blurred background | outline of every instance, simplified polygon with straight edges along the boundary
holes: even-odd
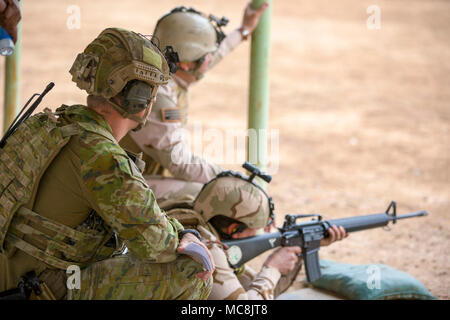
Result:
[[[438,298],[450,299],[450,40],[450,1],[441,0],[404,0],[389,1],[343,0],[339,1],[273,0],[272,7],[270,82],[270,113],[269,128],[279,131],[279,168],[268,188],[274,199],[278,225],[287,213],[322,213],[325,219],[383,212],[391,200],[396,200],[399,214],[411,211],[429,210],[429,217],[399,221],[390,232],[378,229],[353,234],[346,240],[321,250],[321,258],[355,264],[383,263],[409,273],[420,281]],[[239,26],[246,0],[173,1],[59,0],[22,0],[22,39],[21,106],[34,92],[41,92],[51,80],[57,85],[46,97],[39,110],[48,107],[54,110],[62,104],[85,103],[86,94],[74,86],[68,72],[77,54],[106,27],[121,27],[145,34],[151,34],[158,18],[174,7],[182,5],[229,18],[231,22],[223,30],[230,32]],[[250,42],[246,41],[189,90],[191,95],[188,128],[199,122],[204,129],[247,129],[247,115]],[[378,6],[381,12],[379,29],[369,29],[367,23],[371,15],[365,10],[372,5]],[[72,5],[79,8],[80,19],[79,29],[69,22],[74,13]],[[0,57],[0,88],[4,87],[4,58]],[[258,269],[267,254],[249,263]],[[225,165],[228,169],[239,169],[241,165]],[[305,277],[303,270],[293,288]],[[0,102],[3,107],[3,91]]]

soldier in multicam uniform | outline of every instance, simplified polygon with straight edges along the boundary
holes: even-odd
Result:
[[[202,266],[187,255],[179,255],[188,244],[198,244],[212,262],[209,252],[195,235],[195,231],[185,230],[177,220],[170,218],[158,207],[154,196],[131,157],[119,146],[118,141],[130,130],[144,124],[159,86],[168,82],[169,65],[157,46],[141,35],[124,29],[107,28],[77,57],[70,71],[78,87],[88,92],[87,107],[82,105],[62,106],[53,113],[48,109],[31,117],[20,125],[15,133],[8,138],[6,146],[0,152],[0,291],[12,290],[21,283],[22,276],[34,272],[38,277],[47,297],[75,299],[204,299],[209,295],[212,283],[211,272],[203,270]],[[74,290],[66,290],[66,269],[74,265],[81,267],[80,286],[74,281]],[[126,254],[120,254],[125,244],[130,251]]]
[[[213,275],[214,281],[213,288],[208,299],[221,300],[251,299],[256,300],[263,299],[268,300],[276,298],[290,286],[300,270],[302,262],[297,255],[302,252],[300,247],[282,247],[275,250],[265,261],[260,271],[256,272],[246,264],[237,270],[229,266],[227,249],[223,247],[220,240],[239,239],[254,236],[261,228],[268,232],[273,223],[273,206],[272,201],[265,192],[257,183],[250,181],[243,175],[230,171],[224,171],[204,186],[196,198],[190,202],[182,198],[183,206],[175,200],[167,200],[160,203],[162,208],[166,208],[169,216],[175,218],[186,226],[197,228],[213,256],[216,268]],[[333,226],[328,229],[329,237],[321,240],[321,246],[327,246],[335,241],[344,239],[348,235],[342,227]]]
[[[146,125],[140,131],[132,132],[121,141],[121,145],[126,149],[136,153],[143,152],[146,165],[144,177],[155,194],[158,200],[178,197],[185,194],[196,195],[204,183],[210,180],[224,169],[199,157],[191,152],[180,129],[186,124],[188,111],[188,90],[190,86],[201,78],[206,71],[210,69],[220,61],[253,32],[257,25],[261,15],[267,7],[267,2],[257,10],[252,10],[249,3],[245,9],[241,27],[225,36],[219,27],[226,21],[215,18],[207,17],[191,8],[180,7],[174,9],[168,14],[163,16],[158,22],[153,33],[154,38],[161,43],[161,47],[172,46],[179,56],[178,70],[170,79],[168,84],[161,87]]]

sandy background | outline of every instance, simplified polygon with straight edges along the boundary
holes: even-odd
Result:
[[[352,234],[346,241],[321,250],[321,257],[336,261],[359,264],[383,263],[406,272],[420,280],[436,297],[450,299],[450,223],[449,219],[450,193],[450,89],[450,2],[434,0],[387,1],[345,0],[334,2],[319,0],[313,1],[283,0],[274,2],[272,7],[270,129],[279,130],[279,169],[270,185],[279,224],[286,213],[322,213],[326,219],[383,212],[391,200],[397,200],[399,213],[426,209],[431,213],[428,217],[401,221],[389,232],[379,229]],[[41,92],[48,82],[54,81],[56,86],[41,105],[56,109],[60,104],[85,103],[85,94],[76,88],[68,72],[76,55],[107,26],[123,27],[147,34],[151,33],[159,16],[177,5],[193,6],[199,10],[230,18],[231,23],[224,29],[228,32],[239,26],[245,1],[241,0],[215,1],[110,1],[23,0],[23,36],[21,98],[23,104],[33,92]],[[245,42],[191,90],[190,129],[195,122],[204,128],[245,129],[247,125],[249,42]],[[381,30],[368,30],[366,8],[374,3],[381,8]],[[81,10],[81,28],[72,30],[67,28],[68,6],[76,4]],[[262,263],[264,256],[250,262],[256,268]],[[0,62],[0,73],[4,68],[4,58]]]

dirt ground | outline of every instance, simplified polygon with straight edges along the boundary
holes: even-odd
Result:
[[[450,154],[449,150],[450,120],[450,2],[442,0],[378,1],[355,0],[329,1],[282,0],[273,2],[270,75],[270,129],[279,131],[279,168],[269,188],[275,202],[278,224],[286,213],[321,213],[329,219],[384,211],[391,200],[397,200],[399,213],[428,209],[430,216],[401,221],[389,232],[379,229],[351,234],[347,240],[321,250],[321,258],[354,264],[383,263],[409,273],[420,281],[438,298],[450,299]],[[124,27],[149,35],[158,17],[177,5],[192,6],[199,10],[230,18],[228,32],[239,26],[245,0],[176,1],[46,0],[34,1],[24,0],[23,5],[23,34],[21,88],[22,104],[35,92],[41,92],[48,82],[54,81],[56,85],[43,104],[54,109],[61,104],[84,103],[86,95],[76,88],[68,72],[77,54],[106,27]],[[197,122],[205,129],[245,129],[247,125],[249,42],[245,42],[191,89],[190,129]],[[368,30],[366,23],[369,16],[365,9],[374,4],[381,8],[381,30]],[[67,8],[74,4],[80,7],[81,29],[69,29],[66,24],[71,15]],[[255,268],[260,266],[267,254],[249,263]],[[236,170],[238,164],[225,166]],[[0,59],[0,66],[3,71],[4,59]]]

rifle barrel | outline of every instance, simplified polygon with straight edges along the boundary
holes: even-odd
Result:
[[[396,217],[396,220],[410,218],[410,217],[423,216],[427,216],[428,214],[428,212],[426,211],[418,211],[416,212],[409,213],[401,215],[400,215]]]
[[[421,216],[425,216],[429,213],[426,211],[419,211],[396,216],[390,215],[386,213],[382,213],[366,215],[346,218],[330,220],[328,220],[329,225],[343,226],[347,232],[354,232],[374,228],[382,227],[387,226],[389,222],[394,222],[394,224],[396,220],[404,219]]]

